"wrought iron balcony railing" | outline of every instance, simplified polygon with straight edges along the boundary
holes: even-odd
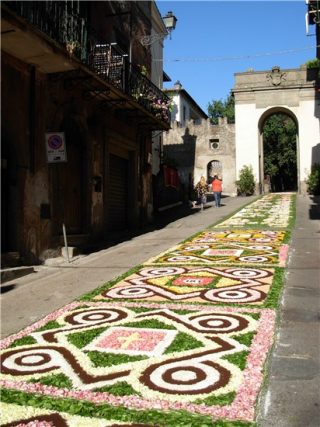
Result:
[[[4,1],[3,4],[54,40],[62,45],[71,53],[75,53],[80,60],[85,60],[87,52],[87,23],[85,18],[80,16],[79,12],[79,2],[59,1]]]
[[[47,35],[80,60],[102,79],[119,89],[143,107],[159,120],[170,124],[170,98],[141,73],[139,68],[128,62],[128,56],[118,48],[115,44],[102,42],[95,31],[89,27],[86,17],[79,15],[81,1],[29,1],[4,1],[3,4]]]
[[[115,86],[120,89],[125,90],[126,75],[128,71],[127,59],[127,55],[118,48],[113,44],[95,44],[92,48],[89,55],[88,60],[88,64],[91,69],[103,79],[111,83]]]
[[[144,106],[148,110],[157,118],[169,124],[170,120],[171,99],[157,87],[135,67],[132,64],[129,76],[129,87],[130,95],[136,99],[138,103]]]
[[[99,44],[94,47],[89,57],[89,66],[103,79],[111,83],[133,98],[142,106],[153,114],[158,119],[167,123],[170,123],[170,114],[171,102],[170,98],[150,81],[147,77],[143,75],[137,67],[127,62],[127,55],[116,46],[111,44]]]

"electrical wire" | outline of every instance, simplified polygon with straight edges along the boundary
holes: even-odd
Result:
[[[258,53],[251,55],[230,56],[224,57],[211,57],[195,58],[189,57],[183,58],[161,59],[154,59],[155,62],[207,62],[222,61],[239,60],[255,58],[269,56],[279,55],[283,55],[295,53],[311,49],[319,48],[319,44],[318,46],[309,46],[301,48],[291,49],[279,51]]]

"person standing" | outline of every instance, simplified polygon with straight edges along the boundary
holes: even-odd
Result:
[[[207,197],[208,185],[204,176],[201,176],[200,181],[196,184],[195,191],[197,192],[198,198],[201,206],[201,210],[202,212],[207,201]]]
[[[214,195],[215,205],[216,207],[220,207],[221,206],[221,202],[222,184],[222,180],[221,176],[215,175],[214,175],[212,183],[212,190]]]

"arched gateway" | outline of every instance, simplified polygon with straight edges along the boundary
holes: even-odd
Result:
[[[258,185],[257,192],[262,191],[265,178],[263,156],[263,124],[268,117],[276,113],[284,113],[293,119],[297,126],[297,141],[296,145],[297,155],[297,188],[300,193],[306,193],[306,180],[314,163],[320,163],[320,131],[319,127],[320,107],[320,93],[317,89],[316,78],[306,68],[281,70],[280,67],[273,67],[271,71],[235,73],[235,85],[233,91],[235,98],[235,117],[236,173],[238,179],[240,171],[244,165],[251,165]]]

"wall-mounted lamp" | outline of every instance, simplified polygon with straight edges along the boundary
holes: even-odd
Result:
[[[165,17],[162,18],[167,31],[166,33],[158,33],[146,36],[143,36],[140,40],[141,44],[144,46],[150,45],[159,40],[161,40],[170,35],[170,40],[171,38],[171,33],[175,28],[176,27],[177,19],[173,14],[170,10]]]
[[[162,18],[166,28],[170,36],[170,40],[171,38],[171,32],[175,29],[177,21],[177,19],[170,10],[165,17]]]
[[[307,12],[305,17],[306,23],[306,32],[308,35],[309,31],[309,25],[313,25],[316,24],[316,26],[320,26],[320,1],[318,0],[306,0],[307,8],[308,6]]]

